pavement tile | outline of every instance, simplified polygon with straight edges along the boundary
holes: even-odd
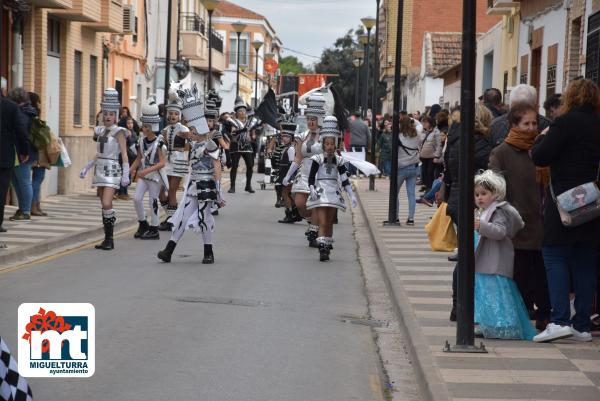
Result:
[[[495,401],[499,399],[512,401],[521,399],[530,400],[538,400],[555,401],[559,400],[580,401],[594,401],[600,399],[600,390],[594,386],[561,385],[521,383],[514,384],[500,383],[472,383],[468,385],[460,383],[452,383],[447,385],[448,389],[453,397],[460,398],[476,398]]]

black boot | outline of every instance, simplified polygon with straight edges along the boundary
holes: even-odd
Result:
[[[285,212],[285,218],[277,221],[280,223],[289,224],[293,224],[296,220],[294,219],[292,215],[292,211],[288,209],[286,209]]]
[[[157,257],[162,260],[166,263],[170,263],[172,254],[173,253],[177,244],[175,241],[169,240],[169,241],[166,246],[165,249],[158,252]]]
[[[247,184],[245,188],[245,191],[251,193],[255,193],[255,192],[251,186],[250,184]]]
[[[156,240],[160,239],[159,230],[158,231],[158,226],[149,226],[148,230],[147,230],[141,235],[140,239],[145,240]]]
[[[320,261],[327,261],[329,260],[330,250],[329,245],[323,242],[318,244],[320,259]]]
[[[276,185],[275,188],[276,194],[277,199],[275,204],[275,208],[281,208],[283,205],[282,193],[282,189],[281,185]]]
[[[292,208],[292,216],[295,222],[301,222],[303,219],[298,210],[294,205]]]
[[[95,246],[95,249],[110,250],[114,249],[113,234],[114,223],[116,219],[112,218],[103,218],[104,231],[105,235],[105,239],[99,244]]]
[[[230,170],[230,188],[228,191],[228,193],[235,193],[235,186],[237,171],[233,170]]]
[[[149,226],[146,220],[140,221],[142,220],[138,221],[139,224],[138,229],[134,234],[134,238],[139,238],[147,231],[148,231]]]
[[[213,264],[214,262],[214,256],[212,248],[212,244],[205,244],[204,247],[204,257],[202,261],[202,264]]]
[[[319,244],[317,242],[318,232],[316,231],[309,230],[306,236],[307,239],[309,243],[309,247],[314,248],[318,248],[319,246]]]

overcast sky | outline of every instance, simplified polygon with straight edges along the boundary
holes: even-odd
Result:
[[[355,28],[360,24],[360,18],[367,16],[375,17],[376,0],[228,0],[234,3],[264,15],[275,29],[282,42],[284,47],[314,56],[320,56],[324,48],[330,47],[337,38],[343,36],[348,29]],[[281,55],[286,56],[293,55],[297,57],[305,64],[313,64],[317,59],[301,55],[284,49]]]

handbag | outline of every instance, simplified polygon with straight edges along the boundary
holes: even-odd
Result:
[[[50,165],[55,165],[60,157],[61,149],[60,145],[58,141],[58,137],[52,133],[50,135],[50,141],[46,147],[44,152],[45,156],[48,161]],[[40,155],[42,152],[40,150]]]
[[[457,238],[451,218],[446,214],[447,203],[443,203],[436,211],[429,223],[425,226],[428,236],[430,247],[432,251],[437,251],[452,252],[457,246]]]
[[[566,227],[576,227],[600,217],[600,190],[598,186],[600,179],[600,162],[599,164],[598,173],[595,181],[588,182],[577,186],[566,191],[556,196],[553,189],[552,182],[550,178],[550,192],[558,210],[562,224]]]

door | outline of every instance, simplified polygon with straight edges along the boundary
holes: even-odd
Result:
[[[53,133],[60,137],[59,126],[60,92],[60,57],[47,55],[47,64],[46,93],[44,107],[45,105],[45,114],[46,122]],[[58,169],[56,167],[46,171],[44,183],[46,195],[55,195],[58,191]]]
[[[541,79],[542,55],[542,48],[540,47],[532,50],[531,73],[531,86],[535,87],[538,95],[538,101],[540,97]]]

